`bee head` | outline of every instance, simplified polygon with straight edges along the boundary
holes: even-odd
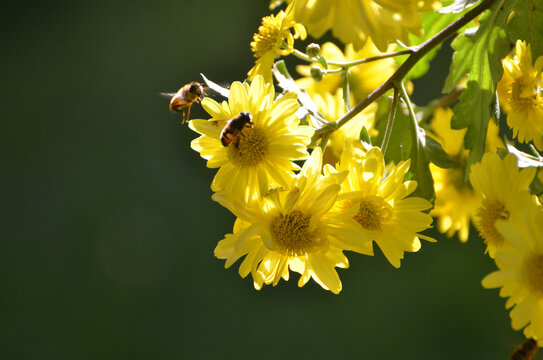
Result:
[[[240,112],[240,117],[243,118],[246,123],[251,123],[253,118],[251,114],[247,112]]]
[[[192,83],[190,86],[189,91],[190,93],[199,97],[203,95],[203,90],[201,84],[197,83]]]

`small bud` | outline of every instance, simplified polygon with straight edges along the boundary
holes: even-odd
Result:
[[[312,43],[306,47],[306,53],[309,57],[313,58],[319,56],[321,52],[321,49],[319,45],[320,44]]]
[[[319,66],[313,65],[312,67],[311,65],[310,72],[311,78],[316,82],[318,82],[322,80],[324,75],[325,75],[325,71],[322,70]]]

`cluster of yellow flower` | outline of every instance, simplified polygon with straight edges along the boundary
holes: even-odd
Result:
[[[481,197],[480,205],[475,216],[475,224],[486,244],[488,254],[493,258],[499,270],[490,274],[484,278],[482,283],[485,288],[501,288],[500,295],[508,298],[506,308],[513,308],[510,314],[513,329],[518,330],[524,328],[525,337],[538,340],[540,347],[543,340],[543,209],[540,198],[530,193],[529,188],[536,174],[536,167],[518,168],[516,157],[509,153],[502,159],[494,153],[486,153],[480,163],[472,166],[470,176],[471,185]],[[498,85],[498,91],[501,107],[508,114],[507,123],[513,132],[513,136],[523,143],[532,142],[539,150],[543,150],[543,99],[542,95],[543,81],[542,73],[543,63],[543,56],[539,57],[533,66],[530,45],[518,39],[514,53],[502,60],[504,72],[502,79]],[[543,174],[542,167],[538,173]]]
[[[445,152],[456,161],[456,166],[444,169],[431,164],[431,169],[435,184],[436,200],[431,214],[438,218],[438,229],[450,237],[457,232],[462,243],[468,240],[470,221],[474,224],[487,246],[487,252],[500,269],[484,278],[482,283],[485,288],[501,287],[500,296],[509,297],[506,308],[515,306],[511,313],[513,328],[517,330],[525,327],[524,332],[527,338],[543,339],[543,210],[540,199],[530,193],[529,188],[536,175],[536,167],[519,168],[517,157],[507,153],[503,159],[495,152],[505,146],[498,134],[498,127],[491,120],[486,137],[486,152],[481,162],[472,166],[469,175],[470,183],[465,182],[466,172],[467,150],[463,149],[463,140],[466,130],[451,130],[452,110],[437,108],[431,123],[433,135],[441,144]],[[541,96],[543,57],[539,57],[533,67],[530,46],[518,40],[515,52],[503,60],[504,75],[498,86],[501,106],[508,115],[507,122],[513,131],[513,135],[521,142],[532,142],[538,149],[542,149],[543,117],[543,100]]]
[[[214,192],[213,198],[237,216],[233,232],[220,241],[215,251],[216,256],[226,260],[227,267],[240,258],[246,256],[240,267],[240,275],[244,277],[251,273],[257,290],[264,284],[277,284],[280,278],[288,279],[289,269],[302,274],[298,285],[303,286],[311,277],[324,288],[338,294],[341,289],[341,283],[334,267],[348,267],[344,249],[373,256],[372,241],[376,242],[392,265],[399,267],[404,251],[417,251],[421,246],[419,238],[434,241],[417,233],[431,226],[432,218],[423,211],[431,207],[430,202],[421,198],[408,196],[417,188],[414,181],[403,181],[409,166],[409,161],[386,167],[381,151],[376,146],[365,153],[354,142],[346,141],[339,161],[335,167],[329,164],[323,165],[323,154],[320,147],[315,148],[309,157],[307,147],[314,130],[311,126],[301,125],[295,114],[299,106],[295,97],[290,92],[276,99],[272,83],[266,83],[261,75],[256,75],[251,84],[235,82],[231,85],[228,101],[220,104],[209,98],[202,100],[202,106],[213,117],[209,120],[191,120],[190,127],[202,135],[192,142],[192,147],[208,160],[207,166],[220,168],[211,185]],[[227,121],[243,111],[252,114],[252,124],[225,148],[221,143],[221,133]],[[300,170],[294,161],[307,159]]]
[[[425,130],[454,164],[447,169],[430,164],[435,190],[435,207],[426,199],[413,195],[418,182],[406,179],[412,160],[386,163],[382,150],[360,140],[362,132],[375,139],[378,104],[374,103],[356,114],[343,126],[333,129],[325,139],[314,137],[318,131],[340,118],[349,110],[348,102],[360,102],[392,76],[399,66],[383,53],[394,51],[393,40],[409,41],[408,33],[422,33],[420,12],[434,10],[442,4],[436,0],[287,0],[287,8],[264,18],[251,46],[257,61],[244,82],[232,82],[227,100],[220,103],[207,97],[200,102],[211,118],[191,120],[188,126],[201,135],[191,144],[207,160],[207,167],[219,169],[212,182],[213,198],[237,217],[232,232],[218,243],[214,256],[226,260],[226,268],[244,256],[238,271],[243,278],[251,274],[255,289],[289,279],[289,270],[301,274],[297,285],[302,286],[311,278],[325,289],[339,294],[342,285],[335,268],[347,268],[349,264],[344,250],[373,256],[373,241],[393,266],[399,268],[405,252],[417,252],[421,246],[420,240],[436,241],[420,233],[431,226],[433,216],[438,219],[438,229],[450,237],[457,233],[462,243],[468,240],[470,222],[474,224],[487,245],[487,251],[500,269],[483,279],[484,287],[501,287],[501,296],[509,297],[507,308],[512,307],[513,329],[524,328],[526,337],[543,340],[543,210],[540,200],[528,190],[536,175],[536,167],[519,168],[516,156],[509,154],[499,157],[497,149],[507,147],[500,138],[498,125],[491,121],[486,132],[486,151],[481,162],[468,168],[468,150],[464,149],[465,130],[451,129],[452,109],[435,105]],[[532,142],[539,150],[543,149],[542,56],[532,65],[531,46],[519,40],[515,52],[503,60],[504,74],[498,88],[500,102],[515,137],[521,142]],[[303,76],[295,84],[309,95],[321,119],[309,115],[299,119],[300,102],[296,92],[276,93],[272,77],[274,60],[292,53],[315,64],[311,66],[299,65],[296,70]],[[308,33],[317,38],[329,30],[346,45],[343,51],[331,42],[324,43],[316,53],[303,54],[294,48],[294,39],[305,39]],[[378,62],[356,61],[383,56]],[[315,81],[314,68],[324,76]],[[321,63],[316,57],[334,60]],[[315,147],[315,139],[322,141]]]

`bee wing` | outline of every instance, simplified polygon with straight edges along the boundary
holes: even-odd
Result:
[[[170,93],[160,92],[159,95],[161,96],[170,98],[170,99],[176,95],[176,93]]]
[[[221,100],[228,99],[228,97],[226,97],[221,93],[211,88],[206,86],[205,88],[204,86],[204,95],[207,97],[209,97],[216,100]]]

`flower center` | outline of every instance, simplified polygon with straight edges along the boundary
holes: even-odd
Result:
[[[543,295],[543,254],[539,254],[531,257],[526,260],[524,264],[524,276],[531,291],[540,294],[538,295]]]
[[[282,11],[275,16],[273,15],[267,16],[262,19],[262,25],[258,28],[258,33],[253,35],[253,41],[250,45],[255,57],[260,58],[268,51],[281,44],[284,35],[288,35],[288,29],[283,29],[283,24],[284,14]],[[287,34],[283,34],[285,31]]]
[[[537,88],[527,86],[522,79],[516,79],[511,86],[509,93],[509,102],[513,110],[517,112],[530,111],[528,110],[534,109],[539,106],[541,106],[541,101],[539,92]]]
[[[478,222],[478,228],[481,236],[487,244],[498,246],[503,243],[504,239],[495,226],[495,222],[499,219],[509,219],[509,213],[501,202],[497,200],[492,200],[484,199],[481,206],[477,211],[476,215],[480,218]]]
[[[258,165],[263,159],[267,153],[269,141],[264,132],[258,128],[251,127],[243,129],[236,140],[236,143],[230,145],[227,149],[228,153],[227,154],[230,161],[234,164],[240,166],[251,166]]]
[[[359,208],[359,212],[355,215],[354,220],[358,222],[363,227],[368,230],[375,231],[382,231],[384,226],[392,219],[392,207],[379,196],[370,196],[360,200]]]
[[[310,226],[310,217],[296,210],[287,214],[278,216],[271,224],[270,229],[272,239],[277,251],[290,256],[301,256],[311,251],[316,247],[323,244],[326,239],[326,230],[324,224],[320,223],[312,230]]]

